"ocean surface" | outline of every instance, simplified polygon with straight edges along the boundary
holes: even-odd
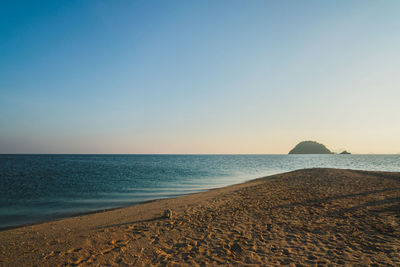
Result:
[[[316,167],[326,167],[368,170],[391,171],[400,171],[400,155],[0,155],[0,228],[3,228],[65,217],[77,214],[130,205],[148,200],[175,197],[181,195],[233,184],[264,176],[298,169]]]

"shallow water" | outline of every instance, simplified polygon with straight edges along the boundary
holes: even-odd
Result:
[[[0,228],[64,217],[74,214],[124,206],[148,200],[172,197],[237,183],[259,177],[303,168],[320,167],[326,167],[368,170],[391,171],[400,171],[400,155],[0,155]]]

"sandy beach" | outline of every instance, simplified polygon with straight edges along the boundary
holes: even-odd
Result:
[[[231,265],[250,266],[267,265],[312,266],[356,265],[361,266],[400,266],[400,173],[326,169],[306,169],[257,179],[245,183],[166,200],[159,200],[130,207],[12,229],[0,231],[0,266],[9,266],[183,266]],[[163,217],[166,209],[172,210],[172,218]]]

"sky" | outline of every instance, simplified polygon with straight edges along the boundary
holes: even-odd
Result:
[[[305,140],[318,141],[337,153],[344,149],[354,153],[372,153],[385,154],[400,153],[400,1],[294,1],[234,1],[161,1],[4,1],[0,1],[0,153],[87,153],[248,154],[285,154],[299,142]]]

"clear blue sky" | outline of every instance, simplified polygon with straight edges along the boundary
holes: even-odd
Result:
[[[299,140],[317,140],[333,150],[345,149],[357,153],[400,153],[400,1],[159,1],[0,1],[0,153],[287,153]]]

